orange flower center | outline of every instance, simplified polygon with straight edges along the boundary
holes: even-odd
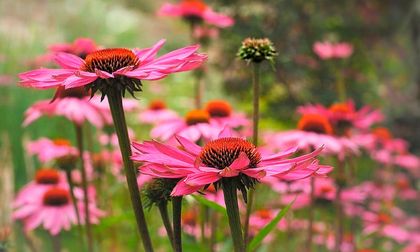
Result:
[[[43,197],[43,201],[44,205],[49,206],[62,206],[68,204],[70,201],[70,196],[68,190],[60,188],[52,188],[45,192],[45,193]]]
[[[232,111],[230,104],[228,102],[221,100],[215,100],[207,103],[205,110],[209,113],[211,117],[229,117]]]
[[[333,191],[333,187],[324,185],[325,186],[321,186],[320,189],[321,193],[325,194],[326,193],[332,192]]]
[[[400,179],[396,181],[396,187],[401,190],[408,189],[410,186],[410,182],[409,184],[408,180],[404,179]]]
[[[331,105],[329,109],[330,111],[331,112],[339,114],[347,114],[352,112],[351,108],[350,107],[347,103],[336,103],[332,105]]]
[[[216,189],[214,185],[212,184],[208,186],[206,190],[206,192],[215,193],[216,193]]]
[[[327,118],[321,115],[315,114],[306,114],[302,116],[302,117],[299,121],[297,126],[299,130],[318,133],[323,134],[331,134],[333,133],[333,129],[330,123]]]
[[[199,12],[203,12],[207,9],[207,5],[201,0],[183,0],[180,5],[182,9],[186,9],[193,10]]]
[[[95,72],[96,69],[104,71],[110,73],[112,73],[124,67],[133,66],[135,69],[139,64],[139,60],[135,54],[131,50],[123,48],[113,48],[109,49],[104,49],[96,51],[91,53],[86,56],[85,63],[82,68],[83,71],[91,72]]]
[[[154,100],[150,102],[149,107],[150,110],[161,110],[166,108],[166,106],[165,102],[164,102],[160,100]]]
[[[54,145],[61,146],[71,146],[71,144],[69,140],[65,139],[58,138],[53,140]]]
[[[59,181],[59,173],[57,170],[49,168],[44,168],[37,171],[35,176],[35,180],[37,184],[57,184]]]
[[[266,219],[267,220],[272,218],[272,215],[270,211],[266,209],[260,209],[262,210],[258,210],[256,213],[256,215],[263,219]]]
[[[238,158],[241,152],[245,153],[250,161],[249,167],[256,167],[261,159],[261,155],[253,144],[241,138],[229,137],[225,137],[227,138],[222,138],[211,141],[206,144],[199,155],[199,159],[205,166],[221,169],[228,167],[232,164],[234,160]]]
[[[208,123],[210,118],[210,116],[208,112],[204,110],[200,110],[196,109],[197,110],[193,110],[187,113],[185,119],[187,124],[190,125],[194,125],[200,123]]]
[[[383,127],[378,127],[374,129],[373,128],[372,132],[375,136],[381,140],[385,141],[388,140],[392,139],[393,137],[391,133],[387,128]]]
[[[391,217],[387,214],[383,213],[379,213],[378,216],[378,221],[383,224],[387,224],[391,223]]]
[[[184,211],[181,218],[184,225],[190,225],[192,226],[196,224],[196,220],[197,216],[195,212],[190,210],[191,211]]]

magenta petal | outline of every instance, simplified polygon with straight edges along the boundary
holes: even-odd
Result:
[[[219,172],[219,175],[223,177],[235,177],[239,175],[239,171],[237,170],[232,169],[229,167],[227,167],[225,168]]]
[[[108,72],[97,69],[95,69],[95,72],[97,76],[103,79],[114,78],[114,75],[109,73]]]
[[[238,158],[235,159],[229,167],[230,168],[236,170],[241,170],[247,168],[249,165],[250,161],[246,153],[242,152],[241,152],[238,157]]]
[[[185,184],[189,185],[190,186],[203,186],[217,181],[221,178],[217,171],[215,172],[207,172],[192,174],[188,175],[184,180]]]
[[[262,170],[258,170],[250,168],[251,169],[247,169],[242,171],[240,171],[250,177],[256,178],[257,179],[261,179],[266,176],[266,171]]]
[[[70,88],[81,87],[79,86],[84,86],[91,83],[97,79],[99,77],[95,75],[95,77],[85,77],[71,76],[66,79],[63,84],[64,85],[66,89]]]
[[[202,186],[192,186],[188,185],[183,181],[179,181],[171,193],[171,196],[180,196],[194,193],[202,188]]]
[[[153,60],[157,53],[164,44],[166,41],[165,39],[161,39],[151,48],[142,49],[142,50],[135,51],[135,53],[142,65],[143,64],[150,62],[152,60]]]
[[[185,138],[181,136],[176,136],[177,141],[178,141],[185,150],[191,154],[196,156],[200,153],[202,148],[193,142],[192,142]]]
[[[80,69],[80,67],[84,64],[84,60],[74,54],[64,53],[60,52],[62,53],[57,53],[54,58],[55,62],[65,69]]]

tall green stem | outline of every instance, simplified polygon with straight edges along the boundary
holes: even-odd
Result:
[[[173,230],[169,217],[168,213],[167,202],[163,202],[158,205],[158,207],[163,223],[168,236],[172,247],[175,251],[174,242],[174,237]]]
[[[336,252],[340,252],[341,250],[341,246],[344,234],[344,216],[342,204],[342,191],[345,181],[345,161],[343,160],[338,159],[337,166],[337,181],[336,202],[336,229],[335,250]]]
[[[182,202],[182,196],[177,196],[179,197],[174,197],[172,198],[173,214],[173,224],[174,238],[174,242],[175,252],[182,252],[182,235],[181,222]]]
[[[80,161],[81,165],[81,171],[82,183],[83,193],[84,209],[86,228],[87,237],[88,251],[91,252],[93,251],[93,238],[91,224],[90,220],[89,207],[88,186],[86,168],[84,163],[83,152],[84,154],[83,133],[82,126],[77,124],[75,124],[76,133],[76,137],[79,154]]]
[[[259,117],[260,117],[259,112],[260,85],[260,81],[259,77],[260,73],[260,67],[259,63],[253,63],[253,73],[252,77],[253,89],[253,136],[252,140],[254,145],[257,146],[258,144],[258,139]],[[246,213],[244,227],[244,236],[245,246],[247,245],[248,241],[249,225],[249,221],[252,210],[254,197],[254,193],[255,189],[251,188],[248,192]]]
[[[153,249],[145,218],[141,199],[136,177],[136,171],[133,163],[130,159],[132,154],[123,107],[121,94],[116,90],[111,90],[107,95],[110,108],[118,140],[125,170],[126,179],[128,186],[130,196],[132,205],[134,211],[138,229],[142,239],[144,248],[146,252],[152,252]]]
[[[311,177],[310,182],[310,200],[311,205],[309,208],[309,220],[307,234],[307,252],[311,252],[312,250],[313,229],[314,216],[315,212],[315,178],[313,177]]]
[[[345,84],[344,79],[340,71],[336,70],[336,85],[338,97],[341,102],[347,101],[346,100],[347,97],[346,92],[346,88]]]
[[[234,246],[234,252],[245,252],[245,247],[241,226],[237,196],[237,190],[235,186],[230,179],[224,179],[222,182],[224,197],[229,223],[230,228]]]
[[[58,235],[51,235],[52,247],[52,251],[55,252],[61,252],[61,239],[60,234],[56,234]]]

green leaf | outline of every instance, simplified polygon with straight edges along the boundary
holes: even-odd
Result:
[[[296,198],[284,208],[274,217],[272,221],[259,231],[249,244],[248,247],[248,251],[254,251],[260,244],[263,240],[276,226],[281,219],[282,219],[296,199]]]
[[[191,195],[193,198],[203,205],[207,206],[221,213],[225,214],[226,212],[226,208],[214,202],[207,199],[200,195]]]

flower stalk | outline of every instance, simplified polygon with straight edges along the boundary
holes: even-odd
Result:
[[[66,178],[68,182],[69,185],[70,195],[74,209],[75,209],[76,216],[78,228],[80,235],[80,237],[83,244],[84,242],[83,233],[81,223],[79,208],[77,206],[77,200],[74,193],[74,183],[71,176],[71,172],[70,170],[66,170],[65,172]]]
[[[83,136],[83,130],[81,125],[75,124],[76,134],[76,138],[81,166],[81,175],[82,179],[83,197],[84,209],[86,228],[87,240],[88,250],[89,252],[93,251],[93,238],[91,225],[90,218],[89,209],[88,186],[86,169],[83,156],[84,151]]]
[[[130,144],[122,101],[121,93],[117,90],[111,89],[107,95],[110,108],[115,128],[119,143],[121,153],[123,160],[124,168],[130,196],[132,205],[134,211],[138,229],[143,243],[143,246],[146,252],[152,252],[153,249],[145,218],[141,199],[139,189],[137,183],[135,168],[133,162],[129,159],[132,154]]]
[[[344,186],[345,180],[345,164],[344,160],[342,160],[338,159],[337,166],[337,181],[336,202],[336,229],[335,250],[336,252],[340,252],[344,234],[344,216],[342,202],[342,190]]]
[[[175,251],[174,238],[173,229],[170,221],[168,213],[167,202],[160,202],[162,203],[158,204],[158,208],[166,231],[172,247]]]
[[[174,197],[172,198],[172,202],[173,210],[172,208],[173,214],[173,222],[174,242],[175,252],[182,252],[182,235],[181,222],[182,202],[183,197],[181,196],[177,196],[179,197]]]
[[[307,235],[307,252],[311,252],[312,250],[313,231],[313,227],[315,211],[315,179],[316,178],[312,177],[310,179],[310,201],[311,205],[309,208],[308,224]]]

